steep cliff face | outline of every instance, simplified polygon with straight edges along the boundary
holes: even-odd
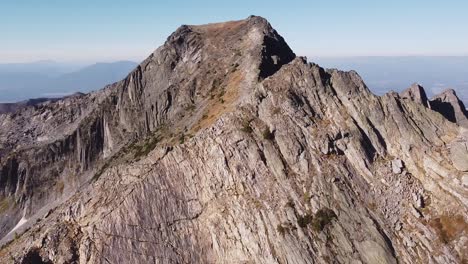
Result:
[[[0,221],[4,246],[0,253],[0,263],[29,263],[33,259],[48,263],[405,263],[460,263],[467,260],[468,131],[429,108],[421,86],[414,92],[399,95],[393,92],[380,97],[370,92],[357,73],[323,69],[294,54],[282,38],[262,17],[250,17],[245,20],[199,26],[182,26],[159,48],[124,80],[91,94],[27,108],[14,115],[0,115],[0,136],[2,209]],[[21,220],[26,223],[10,231]]]
[[[6,222],[1,222],[0,235],[5,235],[21,217],[28,218],[39,209],[67,193],[74,191],[107,164],[107,160],[123,146],[136,142],[163,126],[174,133],[185,130],[200,118],[204,109],[218,101],[224,96],[234,99],[244,86],[275,72],[281,65],[292,60],[295,56],[282,39],[265,20],[253,16],[250,20],[202,26],[182,26],[168,38],[167,42],[142,63],[124,80],[95,93],[24,109],[14,114],[0,116],[0,148],[2,172],[0,182],[5,182],[0,191],[4,198],[10,197]],[[51,192],[51,186],[57,190]],[[226,110],[220,109],[218,114]]]

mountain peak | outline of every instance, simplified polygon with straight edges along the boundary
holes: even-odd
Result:
[[[458,101],[459,99],[457,95],[455,90],[450,88],[449,88],[447,89],[446,89],[437,95],[434,96],[433,99],[444,98],[444,100],[449,100]]]
[[[252,15],[244,19],[219,22],[212,23],[197,25],[183,25],[176,30],[176,32],[183,31],[187,29],[198,30],[203,30],[207,31],[214,30],[212,31],[223,30],[240,29],[241,27],[248,28],[256,28],[264,30],[266,32],[273,30],[271,25],[268,20],[260,16]]]
[[[427,107],[428,107],[428,99],[424,89],[422,86],[414,82],[411,86],[401,93],[400,92],[400,96],[404,99],[408,99],[422,104]]]
[[[168,38],[168,40],[174,40],[189,34],[194,33],[202,34],[206,37],[215,37],[224,36],[228,34],[232,34],[236,35],[241,32],[245,33],[254,29],[260,29],[264,34],[268,34],[269,32],[274,31],[269,22],[265,18],[257,16],[250,16],[246,19],[212,23],[197,25],[182,25],[173,32]]]
[[[232,52],[240,55],[248,53],[252,59],[251,64],[256,65],[260,71],[259,78],[266,78],[278,70],[283,65],[295,59],[295,55],[282,37],[276,32],[265,18],[257,16],[251,16],[242,20],[208,24],[202,25],[183,25],[176,30],[168,39],[166,44],[175,48],[178,53],[183,52],[183,49],[191,49],[192,54],[195,54],[198,49],[202,48],[207,51],[206,55],[218,55],[217,61],[221,58],[229,58]]]
[[[440,113],[449,120],[462,126],[468,127],[468,113],[462,101],[458,97],[454,89],[447,89],[439,94],[434,96],[431,101],[431,108]]]

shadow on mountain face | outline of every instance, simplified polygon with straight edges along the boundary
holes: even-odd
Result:
[[[431,108],[436,111],[440,113],[446,118],[450,121],[455,123],[456,121],[455,111],[453,106],[449,103],[435,100],[431,102]]]

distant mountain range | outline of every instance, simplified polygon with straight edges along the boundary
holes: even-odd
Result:
[[[416,82],[424,86],[430,98],[448,88],[456,89],[458,96],[468,106],[468,56],[446,57],[411,56],[403,57],[319,57],[309,56],[309,61],[314,62],[325,68],[337,68],[345,70],[354,70],[358,72],[372,91],[378,94],[383,94],[391,90],[400,92]],[[67,63],[62,63],[51,61],[40,61],[31,63],[0,64],[0,102],[15,102],[35,98],[51,98],[64,96],[79,92],[87,92],[99,89],[110,83],[123,79],[130,71],[136,67],[137,63],[130,61],[121,61],[109,63],[98,63],[90,65]]]
[[[76,71],[80,69],[89,65],[90,64],[76,63],[64,63],[58,62],[51,60],[43,60],[34,62],[26,63],[4,63],[0,64],[0,73],[4,74],[34,73],[51,77],[56,77],[62,74],[71,72]]]
[[[136,67],[137,63],[129,61],[121,61],[109,63],[98,63],[86,66],[87,65],[59,63],[50,61],[39,61],[41,62],[10,64],[0,64],[0,102],[15,102],[25,100],[32,98],[49,98],[60,97],[72,94],[76,92],[88,92],[99,89],[106,85],[123,79],[130,71]]]
[[[309,61],[316,63],[323,67],[330,68],[338,68],[344,70],[356,70],[372,91],[378,94],[382,94],[392,90],[400,92],[412,84],[416,82],[423,86],[431,97],[449,88],[456,90],[457,94],[464,103],[468,106],[468,56],[411,56],[389,57],[320,57],[308,56]]]

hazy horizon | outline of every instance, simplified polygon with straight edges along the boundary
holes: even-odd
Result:
[[[94,60],[88,60],[84,61],[76,60],[61,60],[49,59],[17,61],[0,62],[0,65],[15,64],[24,64],[47,63],[70,64],[74,64],[78,66],[86,66],[94,64],[104,63],[127,62],[131,62],[140,63],[152,53],[148,53],[147,56],[140,59],[136,58],[136,59],[129,58],[101,60],[98,59]],[[467,58],[468,60],[468,55],[394,55],[352,55],[348,56],[330,55],[325,55],[323,56],[319,55],[295,54],[298,56],[302,56],[308,58],[315,58],[338,59],[351,59],[355,58],[359,59],[364,58],[432,58]]]
[[[381,95],[391,90],[400,92],[408,87],[413,83],[418,83],[422,85],[430,97],[449,88],[455,89],[461,100],[468,106],[468,56],[350,56],[346,57],[330,56],[308,56],[308,61],[316,63],[325,68],[336,68],[342,70],[355,70],[374,93]],[[103,88],[105,84],[117,81],[137,65],[141,61],[122,60],[111,62],[97,62],[87,63],[61,62],[48,60],[29,63],[0,64],[0,102],[14,102],[36,97],[47,97],[51,95],[60,96],[80,91],[85,92]],[[103,67],[113,69],[104,71],[104,76],[100,76],[93,70],[88,70],[86,74],[79,74],[79,79],[56,80],[70,74],[75,74],[86,68],[97,69],[102,73]],[[77,87],[77,83],[83,84]]]

